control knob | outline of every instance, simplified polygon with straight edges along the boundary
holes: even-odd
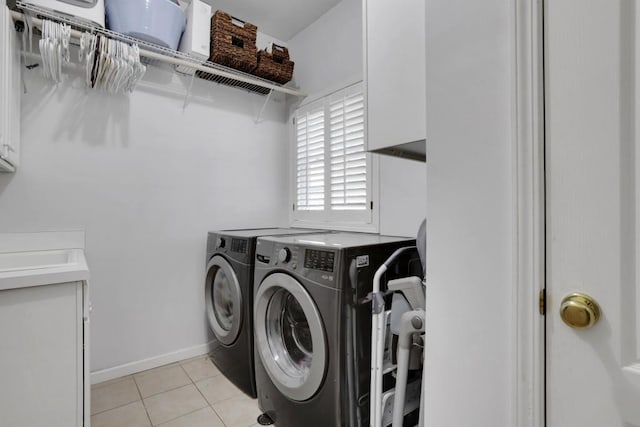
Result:
[[[224,248],[226,244],[226,240],[223,238],[219,237],[217,240],[216,245],[219,248]]]
[[[287,263],[290,259],[291,257],[291,253],[290,249],[286,248],[283,248],[279,251],[278,256],[279,261],[283,263]]]

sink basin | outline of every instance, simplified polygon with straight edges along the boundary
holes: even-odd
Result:
[[[12,289],[24,287],[38,286],[87,280],[89,276],[84,251],[80,249],[64,249],[56,250],[0,253],[0,290]]]
[[[75,264],[72,254],[72,250],[58,250],[54,251],[26,252],[0,254],[0,273],[18,270],[39,269],[46,268],[61,267],[68,264]]]

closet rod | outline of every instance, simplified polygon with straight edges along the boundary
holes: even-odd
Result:
[[[225,78],[242,82],[251,85],[256,85],[268,89],[303,98],[305,94],[296,90],[268,83],[263,81],[221,70],[198,63],[176,58],[148,50],[140,47],[140,56],[167,63],[195,69],[210,74]],[[15,21],[25,21],[25,14],[17,11],[11,11],[11,15]],[[31,17],[31,23],[41,29],[42,27],[42,19]],[[78,39],[82,36],[82,32],[72,29],[71,32],[72,37]]]

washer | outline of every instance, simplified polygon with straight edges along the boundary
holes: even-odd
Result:
[[[359,233],[337,233],[322,235],[306,235],[258,238],[256,251],[254,312],[256,348],[256,378],[260,408],[280,427],[368,426],[371,331],[371,304],[368,298],[376,269],[398,248],[415,245],[414,239]],[[417,252],[398,263],[398,268],[387,273],[387,278],[403,277],[422,270]]]
[[[261,236],[274,235],[303,234],[314,233],[310,230],[273,228],[263,229],[229,230],[208,233],[207,248],[205,290],[206,314],[210,328],[214,335],[211,359],[221,372],[243,392],[252,397],[256,397],[254,368],[253,321],[253,273],[256,239]]]

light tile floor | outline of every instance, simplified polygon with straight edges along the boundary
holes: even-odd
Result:
[[[246,396],[222,375],[206,355],[101,383],[92,386],[91,405],[91,427],[148,427],[152,426],[175,427],[249,427],[258,426],[256,420],[260,413],[257,401]]]

